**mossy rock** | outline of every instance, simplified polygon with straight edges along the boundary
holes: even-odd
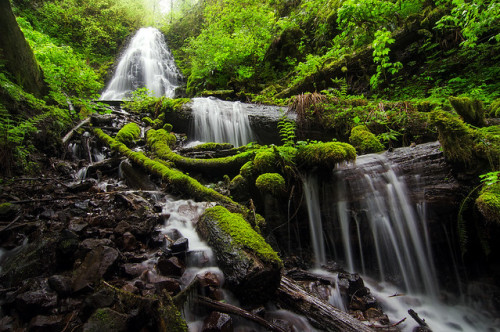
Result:
[[[476,204],[479,210],[484,217],[487,221],[494,222],[500,225],[500,183],[497,183],[490,185],[483,188],[479,196],[476,200]]]
[[[449,161],[462,163],[469,166],[472,162],[474,157],[475,151],[474,152],[475,143],[474,143],[476,134],[458,117],[441,109],[436,109],[429,114],[430,125],[434,125],[437,127],[439,140],[443,148],[443,152],[445,156]]]
[[[10,203],[1,203],[0,206],[0,217],[5,220],[9,220],[13,219],[20,210],[20,207],[14,204]]]
[[[161,128],[170,133],[171,133],[173,129],[173,126],[171,124],[167,123]]]
[[[251,198],[250,195],[250,191],[249,184],[246,178],[245,178],[241,175],[236,175],[231,181],[229,185],[230,192],[231,196],[235,200],[240,202],[249,200]]]
[[[276,154],[271,150],[267,149],[256,153],[253,163],[254,167],[254,168],[261,173],[271,172],[276,170],[277,162]]]
[[[354,161],[356,158],[356,150],[352,145],[341,142],[317,142],[298,147],[296,158],[297,165],[304,168],[320,167],[321,168],[334,168],[336,164],[345,161]]]
[[[484,116],[485,110],[482,102],[476,99],[472,99],[467,97],[456,97],[450,96],[449,101],[457,113],[462,117],[464,121],[475,126],[484,126],[485,124]]]
[[[140,127],[135,123],[128,123],[120,129],[116,136],[116,140],[126,145],[136,144],[135,143],[135,141],[139,139],[141,131]]]
[[[145,126],[149,126],[155,129],[159,129],[163,127],[163,121],[158,118],[154,120],[153,120],[149,117],[145,117],[141,120],[147,125]]]
[[[280,174],[276,173],[266,173],[259,176],[256,180],[255,184],[258,189],[263,193],[270,193],[276,196],[284,193],[286,189],[285,184],[285,180]]]
[[[83,327],[83,331],[88,332],[115,331],[127,331],[127,321],[129,317],[125,314],[120,313],[113,310],[109,308],[98,308]]]
[[[243,303],[264,303],[274,296],[275,291],[279,285],[283,263],[276,253],[260,234],[251,227],[240,214],[232,213],[222,206],[216,206],[205,211],[197,224],[197,230],[201,237],[206,240],[213,249],[219,266],[224,273],[226,279],[225,283],[238,297]]]
[[[355,127],[351,130],[351,134],[349,138],[349,142],[354,146],[359,153],[373,153],[382,151],[385,149],[383,145],[375,135],[369,131],[369,129],[364,125],[360,125]]]

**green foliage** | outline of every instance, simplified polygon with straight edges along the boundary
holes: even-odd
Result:
[[[479,196],[476,200],[476,204],[479,210],[486,219],[486,220],[500,224],[500,181],[498,178],[498,172],[494,172],[496,173],[496,181],[485,185],[481,191]]]
[[[93,63],[101,63],[114,57],[125,38],[135,29],[141,26],[145,11],[144,5],[140,1],[122,0],[89,0],[85,1],[75,0],[57,0],[53,1],[44,1],[34,14],[36,17],[33,21],[38,29],[56,38],[66,45],[70,45]]]
[[[284,193],[286,188],[285,187],[285,181],[283,177],[278,173],[264,173],[259,176],[256,180],[255,184],[258,189],[263,193],[270,193],[276,196]]]
[[[377,69],[376,74],[373,75],[370,80],[370,84],[372,88],[376,88],[380,85],[381,81],[381,77],[383,76],[385,82],[387,79],[387,73],[393,75],[397,73],[403,66],[401,62],[391,63],[389,55],[390,50],[389,46],[395,42],[395,38],[391,38],[391,33],[384,29],[382,30],[378,30],[375,34],[375,39],[372,44],[373,48],[373,53],[374,61],[377,65]]]
[[[484,126],[484,115],[485,111],[482,102],[476,99],[472,99],[467,97],[456,97],[450,96],[449,101],[457,113],[463,118],[465,122],[477,126]]]
[[[18,23],[22,30],[44,72],[45,78],[51,89],[50,96],[60,104],[65,106],[68,96],[73,96],[77,102],[79,98],[92,98],[97,99],[97,94],[103,86],[94,70],[87,65],[86,61],[69,46],[58,46],[54,39],[43,33],[34,30],[30,24],[24,18],[18,18]]]
[[[296,126],[295,122],[292,121],[287,118],[286,115],[283,115],[278,123],[277,127],[278,127],[281,140],[284,146],[293,146],[295,143],[296,136],[295,134]]]
[[[207,3],[204,12],[205,22],[200,34],[188,41],[184,50],[189,57],[191,70],[188,80],[188,94],[214,87],[225,88],[232,79],[238,82],[246,82],[255,75],[255,67],[263,58],[271,40],[273,29],[274,13],[268,5],[260,1],[252,0],[243,3],[235,0],[222,0]]]
[[[469,1],[461,0],[440,0],[441,4],[452,8],[451,13],[442,17],[436,24],[435,29],[459,29],[463,38],[462,47],[474,48],[478,43],[485,42],[489,42],[496,43],[500,42],[500,23],[498,19],[500,16],[500,5],[498,1],[482,0]]]
[[[379,152],[384,150],[384,146],[380,142],[378,138],[372,133],[371,133],[365,125],[360,125],[355,127],[351,130],[351,134],[349,138],[349,142],[355,147],[358,152],[362,153],[366,153]]]
[[[492,171],[494,172],[490,172],[480,175],[481,181],[482,182],[487,186],[494,185],[492,184],[500,183],[500,171]]]

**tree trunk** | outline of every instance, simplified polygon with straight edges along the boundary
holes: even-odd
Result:
[[[43,79],[43,73],[36,60],[33,52],[18,25],[10,4],[10,0],[0,0],[0,60],[5,61],[5,69],[12,75],[14,82],[22,86],[26,91],[31,93],[38,97],[44,96],[47,92],[47,86]]]

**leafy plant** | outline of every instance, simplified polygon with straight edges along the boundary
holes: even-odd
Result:
[[[393,75],[397,73],[403,66],[401,62],[391,63],[389,55],[390,50],[389,46],[395,42],[395,39],[391,37],[391,32],[384,29],[382,30],[378,30],[375,34],[375,39],[372,44],[373,48],[373,60],[377,65],[377,69],[376,74],[373,75],[370,80],[370,84],[374,89],[378,87],[382,81],[383,76],[383,81],[387,81],[387,73]]]
[[[284,146],[293,146],[295,143],[296,136],[295,132],[296,128],[296,124],[292,121],[290,121],[283,113],[283,115],[278,123],[279,135],[280,133],[281,141]]]

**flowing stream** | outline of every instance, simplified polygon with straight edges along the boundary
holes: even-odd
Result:
[[[230,143],[237,147],[247,144],[256,139],[250,126],[246,105],[240,102],[223,101],[212,97],[207,98],[194,98],[192,105],[193,112],[192,113],[193,119],[191,133],[190,137],[197,143],[203,142]]]
[[[176,66],[172,55],[166,43],[164,35],[157,29],[152,27],[148,27],[139,29],[131,40],[128,46],[121,57],[113,77],[102,94],[99,100],[124,100],[130,98],[132,92],[137,89],[145,87],[150,90],[155,97],[174,97],[175,90],[179,85],[182,76]]]

